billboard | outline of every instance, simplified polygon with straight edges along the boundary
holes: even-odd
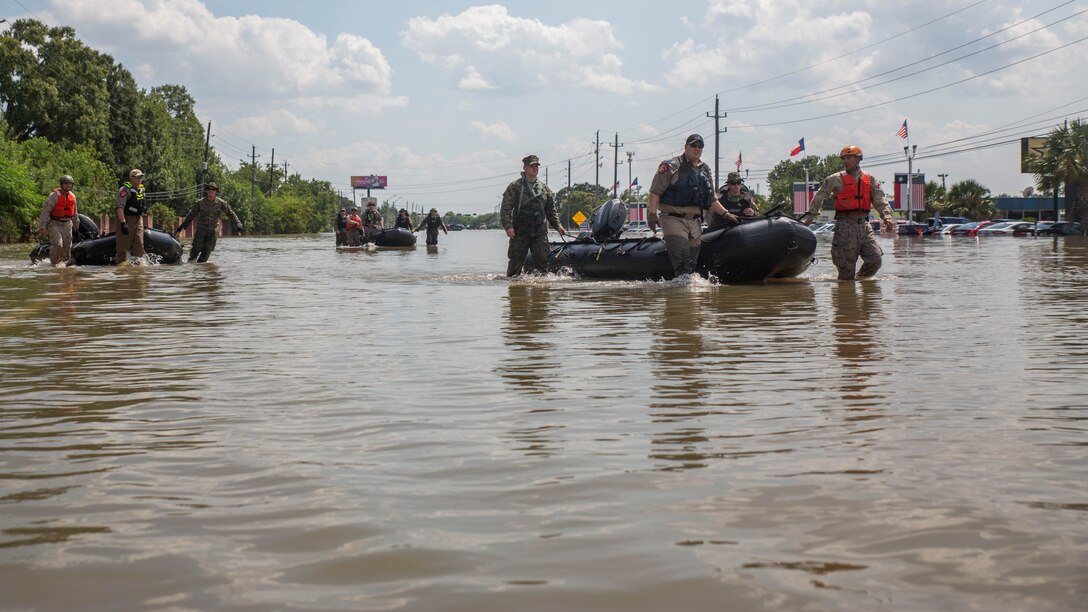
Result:
[[[364,176],[351,176],[351,184],[353,189],[384,189],[388,186],[387,176],[366,175]]]
[[[1047,137],[1026,137],[1021,139],[1021,173],[1030,174],[1034,173],[1028,167],[1029,158],[1043,155],[1047,150],[1046,141]]]
[[[911,211],[923,211],[925,208],[925,177],[924,173],[914,173],[912,182],[911,199]],[[895,173],[894,178],[894,201],[891,208],[896,211],[906,211],[907,185],[907,173]]]
[[[806,213],[816,192],[819,188],[820,182],[809,182],[806,196],[805,182],[793,182],[793,213]]]

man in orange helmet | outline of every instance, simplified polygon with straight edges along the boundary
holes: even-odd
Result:
[[[831,252],[833,262],[837,268],[839,280],[854,280],[857,258],[861,257],[863,264],[855,274],[860,277],[873,276],[881,266],[882,250],[876,241],[872,226],[868,220],[870,210],[874,209],[882,216],[884,232],[892,232],[896,229],[892,214],[879,181],[859,168],[863,151],[855,145],[847,145],[840,152],[844,170],[825,178],[803,218],[804,225],[810,225],[819,212],[825,199],[833,198],[835,210],[835,224]]]

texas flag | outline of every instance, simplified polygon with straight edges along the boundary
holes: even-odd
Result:
[[[631,188],[638,186],[638,179],[636,176],[635,178],[630,185]]]
[[[804,138],[802,137],[799,141],[798,145],[789,153],[791,157],[795,156],[805,151]]]

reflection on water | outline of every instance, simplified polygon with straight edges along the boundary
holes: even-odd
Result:
[[[825,240],[806,278],[724,287],[701,281],[595,282],[559,277],[504,278],[504,234],[465,231],[444,236],[440,250],[337,254],[329,236],[237,238],[221,243],[214,264],[60,269],[26,264],[24,249],[0,249],[0,607],[15,609],[781,610],[901,609],[1080,610],[1086,600],[1088,432],[1082,380],[1088,376],[1088,349],[1081,330],[1088,321],[1088,241],[1078,238],[981,240],[882,239],[886,262],[875,280],[836,282]]]
[[[886,396],[880,391],[884,382],[876,365],[887,361],[874,353],[874,347],[878,347],[883,340],[882,331],[885,327],[883,312],[883,299],[880,282],[865,281],[836,283],[831,292],[833,345],[835,356],[839,361],[835,376],[840,382],[843,405],[847,410],[859,412],[850,418],[857,419],[873,418],[873,414],[866,414],[867,407],[879,407],[886,404]]]

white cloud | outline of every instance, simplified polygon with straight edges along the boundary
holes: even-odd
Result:
[[[516,141],[517,135],[509,125],[505,121],[501,121],[489,124],[481,121],[473,121],[470,126],[486,138],[495,138],[506,141]]]
[[[403,44],[426,62],[440,66],[452,72],[463,71],[464,75],[457,83],[460,89],[492,89],[512,93],[557,87],[584,88],[602,93],[619,94],[657,90],[658,86],[622,75],[622,62],[616,51],[622,48],[608,22],[576,18],[557,26],[549,26],[537,19],[520,18],[510,15],[504,6],[474,6],[457,15],[445,14],[437,18],[417,17],[408,20],[408,26],[402,37]]]
[[[493,89],[496,87],[491,84],[472,66],[468,66],[465,71],[465,75],[457,84],[458,89],[467,90],[478,90]]]
[[[122,52],[139,57],[139,76],[160,82],[182,82],[201,100],[213,100],[220,92],[225,96],[242,89],[254,98],[305,99],[365,96],[388,98],[392,88],[392,69],[380,49],[366,38],[341,32],[333,41],[292,19],[247,15],[239,17],[217,17],[200,0],[53,0],[56,13],[65,16],[65,22],[78,24],[80,34],[103,42],[96,46],[112,53]],[[141,15],[133,28],[119,29],[121,15]],[[392,98],[386,104],[403,104]]]
[[[267,111],[255,116],[245,117],[234,121],[227,126],[228,131],[242,133],[260,137],[287,134],[311,135],[317,133],[317,128],[310,120],[300,117],[291,111],[282,109]]]

